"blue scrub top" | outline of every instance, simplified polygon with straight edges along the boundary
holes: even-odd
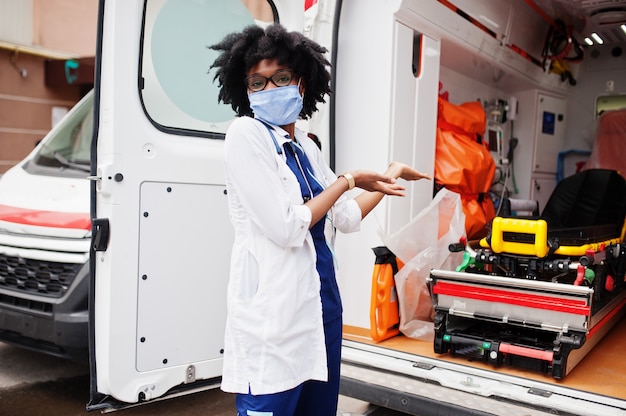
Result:
[[[326,218],[324,217],[311,227],[310,231],[313,239],[316,252],[316,267],[321,279],[321,296],[324,324],[342,316],[342,308],[338,285],[336,280],[332,253],[327,243],[324,232]],[[305,202],[322,192],[323,188],[320,182],[314,177],[312,168],[306,155],[300,146],[292,141],[284,144],[286,158],[287,164],[295,175],[300,185],[302,196]]]

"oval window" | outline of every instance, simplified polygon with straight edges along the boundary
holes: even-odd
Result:
[[[139,87],[145,110],[148,116],[159,128],[193,130],[215,137],[222,137],[236,114],[230,106],[218,103],[218,88],[213,79],[214,73],[208,70],[219,53],[208,47],[218,42],[227,34],[238,31],[251,24],[266,25],[278,20],[274,4],[267,0],[150,0],[146,4]]]

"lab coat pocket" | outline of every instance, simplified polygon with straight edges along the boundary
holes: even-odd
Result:
[[[246,250],[245,256],[239,256],[240,261],[230,266],[236,269],[236,271],[233,275],[239,277],[231,282],[231,294],[240,302],[249,302],[257,295],[259,288],[259,264],[252,252]]]

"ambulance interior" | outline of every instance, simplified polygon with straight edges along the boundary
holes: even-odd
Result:
[[[487,193],[494,204],[482,233],[476,233],[449,251],[466,256],[463,268],[449,267],[431,276],[421,289],[421,302],[431,301],[435,343],[427,332],[413,336],[403,331],[402,307],[393,301],[398,282],[386,298],[384,281],[403,268],[405,260],[379,248],[372,275],[371,328],[346,327],[345,339],[414,354],[626,400],[626,362],[621,358],[626,344],[624,248],[626,205],[626,118],[625,90],[614,89],[614,81],[626,68],[622,54],[626,39],[626,28],[612,21],[611,29],[600,16],[592,17],[599,6],[587,1],[534,1],[542,11],[553,16],[558,8],[571,7],[572,17],[586,20],[586,30],[596,30],[608,38],[605,45],[583,45],[585,60],[563,60],[566,69],[550,66],[555,88],[539,88],[524,77],[514,76],[455,43],[441,40],[440,98],[455,105],[479,101],[485,110],[485,129],[479,139],[495,166]],[[481,2],[444,1],[447,6],[474,23],[497,22],[496,13]],[[546,34],[531,39],[530,32],[510,32],[506,41],[538,57],[545,55]],[[537,321],[514,324],[514,313],[499,308],[512,307],[508,300],[501,304],[498,296],[516,298],[514,307],[521,313],[537,313]],[[557,345],[566,337],[575,345],[569,352],[569,361],[560,368],[556,363]],[[548,295],[548,303],[558,297],[559,307],[537,310],[528,304],[546,300],[538,296]],[[519,14],[520,28],[546,16],[530,11]],[[626,4],[620,3],[612,17],[626,23]],[[501,349],[490,358],[490,347],[483,343],[497,339]],[[470,303],[471,317],[455,310],[460,303]],[[597,108],[607,96],[612,103],[605,111]],[[599,279],[585,282],[585,270]],[[381,306],[381,297],[392,304],[391,310]],[[583,43],[584,30],[574,35]],[[572,292],[560,290],[565,286],[576,286]],[[569,312],[581,305],[584,312]],[[399,303],[403,302],[403,293],[397,293]],[[462,292],[471,286],[472,294]]]

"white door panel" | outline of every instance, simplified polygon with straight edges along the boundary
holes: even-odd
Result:
[[[235,114],[229,105],[219,104],[217,98],[218,89],[209,68],[218,53],[208,48],[226,35],[258,22],[241,1],[223,0],[101,0],[101,10],[95,110],[97,155],[92,160],[95,185],[92,189],[92,210],[96,250],[92,252],[91,359],[92,378],[90,410],[109,408],[162,397],[187,385],[190,390],[203,386],[217,386],[221,375],[226,307],[225,300],[233,233],[228,214],[223,165],[223,136]],[[273,10],[267,2],[265,12],[286,9],[277,3]]]
[[[214,185],[181,184],[149,182],[141,185],[139,249],[137,336],[137,369],[142,372],[207,360],[220,359],[223,351],[223,341],[225,301],[225,278],[228,274],[227,261],[232,243],[232,234],[228,220],[223,187]]]
[[[535,135],[534,164],[533,172],[557,173],[557,166],[558,152],[563,148],[565,128],[565,121],[566,103],[565,99],[551,96],[544,94],[538,94],[537,99],[537,112],[536,117],[537,125]]]

